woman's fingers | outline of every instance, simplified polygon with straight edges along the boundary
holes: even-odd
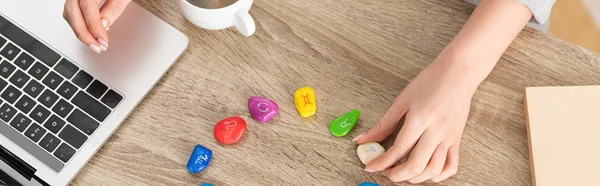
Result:
[[[99,46],[102,51],[106,51],[108,47],[108,41],[109,43],[108,34],[106,29],[103,25],[101,20],[99,7],[98,0],[80,0],[79,5],[89,31],[96,39]]]
[[[382,171],[394,165],[408,154],[415,145],[425,130],[423,123],[423,118],[415,114],[411,114],[411,110],[407,114],[404,124],[398,134],[395,141],[394,145],[385,153],[380,157],[373,160],[367,164],[365,170],[368,172]]]
[[[458,170],[459,158],[459,147],[458,145],[454,145],[449,148],[446,161],[445,166],[441,174],[437,176],[432,178],[431,181],[436,182],[440,182],[456,174]]]
[[[386,176],[391,180],[395,182],[400,182],[414,177],[422,173],[426,168],[435,150],[441,142],[441,137],[436,133],[426,131],[421,137],[411,153],[407,161],[403,162],[395,167],[391,169],[387,169],[385,172]]]
[[[79,4],[79,0],[67,0],[65,3],[63,16],[64,16],[66,21],[68,22],[75,34],[78,39],[82,42],[90,47],[94,52],[99,53],[101,52],[100,44],[98,42],[96,38],[93,34],[89,31]]]
[[[365,133],[360,135],[353,139],[356,143],[360,144],[368,142],[380,142],[382,141],[395,131],[395,129],[401,119],[407,111],[406,103],[404,101],[397,99],[390,108],[379,121],[374,127]]]
[[[101,21],[104,26],[105,24],[106,30],[109,30],[111,25],[115,22],[125,9],[130,2],[130,0],[106,0],[106,1],[100,10]]]
[[[429,180],[434,177],[440,175],[443,170],[447,158],[448,150],[448,146],[443,144],[438,145],[425,170],[420,174],[412,178],[408,179],[409,182],[414,184],[416,183],[420,183]]]

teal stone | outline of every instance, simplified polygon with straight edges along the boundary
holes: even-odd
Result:
[[[353,110],[331,121],[329,127],[330,133],[334,136],[341,137],[347,135],[354,127],[360,115],[360,111],[357,110]]]
[[[359,185],[360,186],[379,186],[379,184],[368,182],[364,182]]]

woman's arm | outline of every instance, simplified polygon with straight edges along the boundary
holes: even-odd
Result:
[[[482,0],[461,30],[439,55],[439,58],[448,59],[443,61],[447,63],[454,63],[449,65],[459,65],[472,74],[473,80],[469,86],[475,88],[484,80],[491,71],[504,52],[532,17],[531,11],[524,5],[514,0]]]
[[[392,133],[402,118],[406,118],[393,146],[382,156],[369,162],[364,169],[369,172],[383,171],[386,176],[396,183],[407,180],[412,183],[417,183],[429,180],[439,182],[455,174],[458,168],[460,139],[468,116],[472,96],[479,85],[491,71],[503,53],[533,15],[526,6],[513,0],[483,0],[461,30],[434,61],[427,67],[405,88],[375,127],[354,140],[359,144],[374,141],[381,142]],[[393,166],[407,155],[409,160]]]

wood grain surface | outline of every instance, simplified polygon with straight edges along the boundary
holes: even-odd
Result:
[[[458,0],[270,0],[256,0],[251,12],[257,22],[257,33],[251,37],[243,37],[234,30],[206,31],[196,27],[178,13],[175,0],[136,0],[142,6],[187,34],[191,42],[188,50],[164,77],[73,181],[72,185],[196,185],[207,182],[217,185],[355,185],[367,181],[388,185],[394,184],[378,173],[372,174],[363,171],[363,166],[356,155],[356,146],[351,139],[371,128],[385,112],[399,93],[424,67],[430,63],[459,30],[475,7]],[[482,83],[474,97],[468,122],[463,136],[460,153],[460,165],[458,174],[438,185],[531,185],[530,169],[523,103],[524,87],[532,86],[600,84],[600,55],[542,33],[526,28],[507,51],[490,76]],[[240,144],[221,146],[214,138],[212,130],[217,121],[233,115],[242,116],[248,123],[248,129]],[[280,105],[280,113],[272,123],[260,124],[251,119],[247,110],[247,99],[254,94],[274,99]],[[316,116],[309,119],[302,119],[294,108],[293,91],[307,84],[316,90],[318,107]],[[356,128],[345,137],[333,137],[328,130],[328,122],[351,109],[359,109],[362,113]],[[197,175],[189,175],[184,167],[195,144],[201,144],[213,150],[214,156],[208,169]],[[383,143],[387,149],[394,139],[390,139]]]

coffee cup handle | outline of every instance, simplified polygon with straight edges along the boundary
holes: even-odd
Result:
[[[256,28],[255,23],[251,15],[247,12],[238,12],[235,17],[236,17],[236,22],[234,26],[242,35],[246,36],[250,36],[254,34]]]

